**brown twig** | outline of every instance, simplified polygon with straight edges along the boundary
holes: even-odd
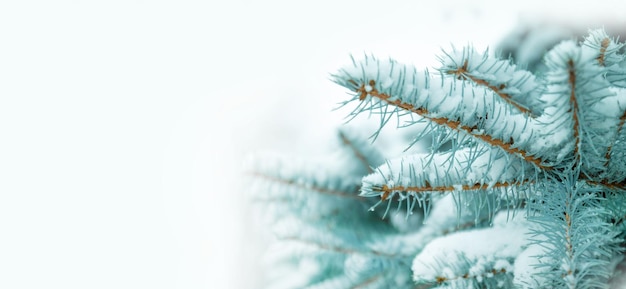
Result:
[[[583,180],[588,184],[594,186],[600,186],[604,187],[609,190],[615,190],[626,191],[626,184],[625,182],[613,183],[605,181],[595,181],[587,179]]]
[[[402,191],[418,193],[427,192],[435,192],[442,193],[451,192],[457,190],[454,186],[431,186],[427,183],[423,186],[395,186],[389,187],[386,185],[382,185],[381,187],[377,187],[375,191],[379,191],[383,193],[382,196],[382,200],[385,201],[392,192],[396,191]],[[526,180],[527,181],[511,183],[507,182],[501,182],[497,183],[490,187],[488,184],[482,184],[478,183],[471,185],[461,185],[461,189],[464,191],[483,190],[491,188],[495,189],[522,185],[526,183],[530,183],[532,181]]]
[[[570,85],[571,92],[570,93],[570,101],[572,114],[572,118],[574,122],[574,141],[575,139],[574,153],[576,160],[580,159],[579,149],[580,141],[579,131],[580,127],[578,116],[578,106],[575,89],[576,89],[576,77],[574,63],[571,59],[568,62],[568,68],[569,76],[568,80]]]
[[[608,38],[604,38],[601,42],[600,53],[598,57],[596,58],[599,64],[599,65],[603,66],[605,65],[605,61],[606,51],[610,43],[610,39]]]

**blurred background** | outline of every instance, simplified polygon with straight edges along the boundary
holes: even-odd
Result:
[[[0,288],[260,288],[262,280],[265,229],[250,212],[246,197],[247,183],[241,173],[246,157],[262,150],[298,154],[322,154],[327,140],[346,113],[331,111],[346,93],[328,80],[329,74],[350,61],[349,54],[371,53],[424,67],[434,67],[439,49],[471,44],[480,49],[492,46],[513,54],[536,30],[548,30],[554,38],[567,38],[604,25],[610,33],[626,26],[626,3],[622,1],[325,1],[139,1],[3,1],[0,10]]]

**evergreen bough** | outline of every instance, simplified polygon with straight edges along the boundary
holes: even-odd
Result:
[[[626,225],[626,63],[621,44],[601,30],[593,30],[580,44],[572,40],[562,42],[545,54],[543,70],[530,72],[509,60],[502,60],[468,47],[443,52],[440,67],[432,71],[369,56],[356,60],[332,75],[333,81],[349,90],[352,96],[343,105],[357,103],[351,115],[366,113],[380,116],[380,129],[374,132],[374,139],[391,118],[398,118],[399,128],[421,127],[412,142],[428,138],[432,144],[427,152],[409,153],[387,160],[383,152],[351,129],[340,129],[338,135],[341,144],[331,158],[308,163],[290,158],[271,157],[255,162],[255,197],[271,220],[278,239],[271,252],[270,288],[609,288],[618,288]]]

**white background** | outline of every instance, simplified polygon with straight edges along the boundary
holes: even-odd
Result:
[[[328,81],[328,74],[349,61],[348,54],[366,52],[424,66],[434,65],[439,47],[472,43],[480,49],[496,42],[521,17],[539,14],[553,19],[600,22],[626,18],[623,1],[518,1],[514,2],[442,1],[149,1],[129,0],[123,1],[3,1],[0,5],[0,288],[259,288],[261,280],[260,243],[255,234],[265,229],[250,220],[244,194],[245,186],[239,173],[245,154],[266,149],[300,152],[315,150],[317,139],[321,139],[329,125],[343,116],[330,113],[345,92]]]

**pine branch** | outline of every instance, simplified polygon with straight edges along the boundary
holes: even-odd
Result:
[[[540,229],[535,230],[536,239],[533,241],[546,248],[546,252],[550,261],[539,265],[546,280],[552,280],[551,286],[570,288],[594,288],[594,282],[606,283],[610,275],[606,270],[612,256],[618,252],[616,245],[615,233],[607,222],[608,212],[598,205],[599,198],[587,188],[578,186],[574,181],[577,174],[573,172],[559,182],[553,182],[550,186],[545,188],[545,202],[539,206],[533,205],[533,209],[541,214],[530,219],[540,225]]]
[[[352,141],[348,139],[344,133],[340,131],[339,135],[343,143],[351,149],[356,157],[362,164],[370,173],[373,171],[370,166],[369,163],[365,157],[355,146],[352,142]]]
[[[416,114],[429,120],[435,123],[446,127],[454,131],[470,135],[493,147],[498,147],[514,155],[519,155],[525,160],[543,169],[549,169],[550,167],[544,163],[544,161],[524,150],[515,146],[513,137],[506,141],[491,136],[482,132],[477,125],[470,126],[464,124],[460,121],[451,119],[444,117],[436,117],[437,113],[432,113],[423,107],[417,107],[409,103],[403,102],[401,100],[384,93],[379,92],[375,87],[376,83],[374,80],[370,80],[366,86],[363,82],[356,90],[359,100],[363,100],[368,96],[375,97],[389,104]],[[357,86],[357,84],[352,78],[349,82]]]
[[[381,153],[369,142],[364,138],[360,137],[357,133],[347,129],[340,129],[338,132],[338,137],[341,143],[341,150],[345,155],[349,156],[348,162],[356,165],[354,173],[359,176],[373,172],[373,167],[376,167],[384,163],[384,159]]]
[[[453,70],[446,71],[447,74],[451,74],[456,75],[457,79],[464,80],[469,79],[477,85],[487,87],[504,100],[519,110],[520,112],[530,114],[531,110],[514,101],[513,100],[511,95],[504,92],[506,85],[502,84],[498,85],[498,86],[491,84],[486,80],[472,75],[468,71],[468,62],[469,61],[465,60],[462,66]]]
[[[626,73],[624,69],[626,66],[626,60],[624,55],[620,54],[620,50],[624,47],[624,43],[617,43],[615,39],[607,35],[606,32],[601,29],[591,30],[588,37],[586,37],[583,43],[583,48],[587,48],[597,54],[596,60],[599,66],[605,67],[605,78],[610,82],[612,86],[624,88],[626,85]]]
[[[571,40],[558,45],[546,55],[546,64],[550,70],[546,75],[548,91],[547,98],[555,108],[554,113],[542,117],[547,121],[571,129],[572,153],[566,164],[582,165],[581,172],[588,178],[594,178],[605,173],[606,154],[615,132],[613,127],[617,125],[619,114],[620,101],[610,84],[603,76],[604,69],[597,62],[597,56],[599,52],[586,50],[578,46]]]
[[[559,163],[570,147],[564,144],[565,138],[550,140],[549,135],[563,134],[563,127],[556,125],[550,126],[546,129],[546,118],[535,119],[520,111],[508,101],[486,87],[468,85],[468,81],[449,78],[443,72],[441,77],[431,76],[428,71],[418,72],[414,67],[396,63],[395,61],[383,62],[374,58],[366,58],[362,61],[353,63],[353,67],[345,67],[333,76],[334,81],[357,93],[350,101],[360,101],[353,114],[377,111],[381,116],[381,127],[389,121],[391,113],[412,113],[456,133],[459,137],[470,136],[488,146],[497,147],[529,162],[542,169],[547,170]],[[538,91],[527,72],[517,72],[512,74],[503,69],[486,69],[501,78],[513,77],[511,91],[519,90],[516,102],[524,96],[537,95]],[[538,99],[529,103],[540,109],[545,100]],[[556,150],[559,158],[554,158]],[[436,84],[439,79],[441,84]]]
[[[579,108],[577,99],[576,94],[576,72],[573,60],[569,59],[567,62],[568,77],[568,81],[570,88],[570,93],[569,100],[571,108],[570,108],[573,124],[574,151],[573,153],[575,157],[574,163],[580,161],[580,156],[579,152],[580,148],[580,138],[581,130],[580,126],[578,112],[579,114]]]
[[[339,246],[328,245],[326,241],[318,240],[305,239],[300,236],[285,236],[280,238],[281,240],[288,241],[295,241],[307,245],[315,247],[317,249],[324,251],[330,251],[341,254],[346,255],[360,254],[361,255],[372,255],[377,257],[392,258],[402,258],[411,257],[411,255],[405,256],[400,255],[396,254],[391,254],[384,252],[373,250],[366,250]]]
[[[342,198],[355,199],[362,199],[362,198],[350,191],[334,190],[327,187],[320,186],[310,183],[302,183],[296,180],[290,179],[286,179],[260,173],[261,172],[253,172],[248,175],[264,180],[283,185],[291,186],[299,190],[312,191],[316,192],[320,194],[338,197]],[[262,198],[257,200],[263,200]]]
[[[315,289],[342,288],[544,288],[607,288],[617,264],[622,255],[626,230],[626,107],[626,59],[620,52],[624,46],[600,30],[593,30],[583,43],[565,41],[551,49],[544,57],[545,66],[536,75],[517,66],[509,60],[497,59],[468,47],[445,52],[435,74],[393,61],[383,61],[368,56],[341,69],[332,76],[334,81],[354,93],[347,103],[357,103],[350,116],[366,113],[380,117],[379,129],[374,136],[396,115],[400,129],[423,122],[413,144],[423,137],[431,137],[432,143],[428,153],[405,154],[385,161],[382,153],[351,131],[339,131],[339,147],[326,161],[316,165],[302,164],[290,159],[264,165],[251,171],[258,181],[265,212],[273,217],[273,229],[283,244],[290,244],[275,261],[285,266],[284,276],[301,276],[290,287]],[[397,211],[389,218],[385,218],[393,207]],[[409,269],[412,257],[413,282]],[[386,209],[376,210],[383,202]]]
[[[623,128],[626,121],[626,110],[624,110],[623,114],[620,116],[619,121],[615,135],[615,137],[607,149],[605,156],[606,159],[605,166],[608,169],[610,167],[611,157],[611,153],[614,145],[617,139],[617,138],[621,133]]]
[[[437,238],[446,235],[464,231],[488,226],[492,219],[491,213],[486,210],[474,210],[466,209],[476,205],[480,206],[477,201],[467,200],[461,200],[452,195],[447,195],[438,199],[431,212],[426,215],[423,225],[417,231],[402,235],[388,236],[370,244],[370,248],[380,251],[401,252],[408,255],[414,255],[422,251],[425,246]]]
[[[525,238],[526,225],[523,212],[519,212],[516,218],[507,220],[506,214],[499,214],[494,221],[493,227],[459,233],[439,238],[429,243],[422,253],[417,255],[413,262],[414,280],[419,284],[450,285],[454,288],[474,288],[482,286],[486,288],[511,288],[514,270],[512,265],[513,259],[527,245],[527,238]],[[466,240],[473,240],[469,245]],[[509,237],[501,238],[505,235]]]
[[[326,226],[320,226],[314,223],[307,223],[296,220],[283,220],[275,228],[277,237],[282,240],[295,242],[313,249],[314,252],[321,251],[326,251],[336,253],[345,257],[353,255],[357,255],[365,258],[378,258],[388,260],[392,262],[401,262],[413,257],[413,254],[399,250],[394,250],[393,246],[398,243],[399,236],[389,226],[384,226],[382,222],[378,224],[368,224],[366,219],[358,220],[345,220],[339,223],[323,224]],[[330,227],[337,234],[332,235],[324,234]],[[362,229],[360,232],[354,229]],[[296,228],[300,230],[293,230]]]
[[[611,106],[606,106],[615,108],[615,110],[612,114],[613,123],[617,123],[611,128],[610,133],[607,137],[610,140],[604,156],[605,159],[603,181],[610,183],[619,183],[626,179],[626,172],[622,169],[626,164],[626,142],[626,132],[623,128],[626,121],[626,108],[622,103],[626,104],[626,91],[622,90],[617,91]]]
[[[461,150],[454,152],[433,154],[430,158],[422,154],[412,155],[392,160],[378,168],[376,172],[365,177],[361,189],[361,195],[368,197],[379,196],[380,200],[376,205],[393,198],[398,198],[400,202],[407,200],[408,209],[412,209],[416,202],[421,207],[428,206],[425,202],[431,194],[440,194],[454,192],[472,193],[469,197],[477,197],[486,192],[489,194],[496,193],[493,201],[497,203],[501,199],[515,202],[520,196],[533,182],[534,173],[532,166],[525,166],[524,162],[515,158],[507,158],[500,150],[490,150],[484,151],[475,148]],[[498,205],[494,204],[491,209],[495,212]]]
[[[503,99],[507,103],[514,107],[522,113],[534,116],[541,114],[544,104],[538,101],[538,95],[541,87],[532,74],[525,70],[520,69],[508,60],[499,60],[488,56],[488,51],[480,54],[471,48],[465,48],[461,51],[454,50],[450,53],[444,52],[445,57],[440,57],[442,67],[438,69],[446,74],[455,76],[458,80],[467,80],[478,86],[483,86],[487,88]]]
[[[521,182],[515,182],[511,183],[507,182],[500,182],[493,184],[484,184],[476,183],[472,185],[464,184],[460,185],[440,186],[431,186],[426,180],[424,186],[407,186],[407,187],[399,185],[390,187],[383,185],[380,187],[372,187],[372,192],[381,192],[381,199],[384,201],[388,199],[390,194],[399,192],[418,193],[430,192],[443,193],[448,193],[458,191],[468,192],[475,191],[484,191],[488,189],[500,189],[517,187],[532,183],[529,179]]]

